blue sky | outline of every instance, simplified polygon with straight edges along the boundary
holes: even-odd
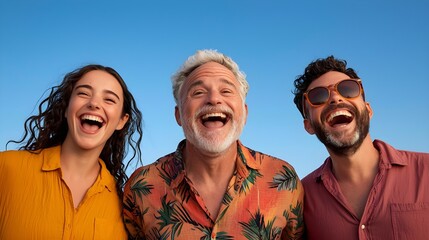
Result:
[[[174,118],[174,106],[170,78],[187,57],[199,49],[216,49],[233,58],[247,75],[250,86],[247,102],[249,109],[248,120],[241,138],[244,144],[254,149],[286,160],[294,166],[299,176],[303,177],[322,163],[327,156],[327,151],[317,138],[305,132],[300,114],[293,104],[293,81],[312,60],[330,55],[347,60],[362,78],[367,98],[374,111],[370,129],[372,138],[384,140],[399,149],[429,152],[429,74],[429,1],[343,1],[230,1],[226,0],[214,1],[53,1],[14,1],[0,0],[0,107],[2,114],[0,121],[0,150],[5,150],[6,141],[22,137],[24,120],[35,113],[41,97],[47,89],[59,83],[66,73],[86,64],[96,63],[113,67],[122,75],[136,99],[144,119],[144,133],[142,147],[144,164],[151,163],[160,157],[175,150],[183,135]],[[9,145],[7,149],[14,149],[17,145]]]

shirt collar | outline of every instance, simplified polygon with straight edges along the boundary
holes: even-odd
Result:
[[[397,165],[404,166],[408,165],[408,161],[394,148],[388,144],[380,140],[374,140],[373,145],[374,143],[374,147],[378,150],[380,158],[380,165],[382,165],[386,167],[386,168],[390,168],[393,165]]]
[[[374,140],[373,143],[374,147],[379,151],[379,157],[380,161],[379,166],[383,168],[390,168],[394,165],[404,166],[408,165],[407,159],[402,158],[398,151],[388,144],[380,140]],[[329,156],[322,165],[322,166],[316,170],[314,176],[317,181],[321,179],[323,180],[327,176],[332,174],[332,161]]]
[[[42,171],[53,171],[61,168],[60,159],[61,146],[59,145],[60,146],[56,146],[48,148],[42,150],[39,154],[43,154],[43,158]]]
[[[53,171],[61,169],[60,157],[61,149],[61,145],[44,149],[39,153],[44,155],[41,157],[43,158],[42,171]],[[100,172],[94,185],[96,187],[96,191],[102,191],[106,187],[109,191],[113,191],[116,187],[114,178],[112,177],[105,164],[104,161],[99,158],[98,161],[101,167]]]
[[[243,145],[240,140],[237,140],[237,148],[236,169],[236,173],[243,179],[247,177],[249,173],[249,169],[259,170],[261,166],[261,159],[255,159],[256,153],[254,150],[248,148]],[[184,169],[183,154],[183,150],[186,144],[186,140],[182,140],[178,145],[177,149],[175,151],[171,160],[166,163],[169,164],[169,169],[172,170],[170,173],[172,177],[171,187],[175,188],[184,180],[186,173]]]

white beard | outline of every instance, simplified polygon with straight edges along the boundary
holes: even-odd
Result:
[[[216,132],[211,132],[207,133],[200,131],[197,126],[196,121],[193,120],[198,116],[198,112],[194,117],[190,118],[182,115],[180,115],[183,128],[184,134],[187,140],[199,149],[208,153],[213,154],[218,154],[223,152],[229,148],[232,144],[238,140],[241,134],[245,124],[245,109],[243,106],[243,116],[238,122],[233,119],[230,120],[232,124],[232,129],[228,133],[225,139]],[[230,109],[229,112],[233,112]]]

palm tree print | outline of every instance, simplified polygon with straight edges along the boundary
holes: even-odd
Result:
[[[149,168],[142,170],[135,178],[135,179],[139,179],[141,176],[141,179],[136,182],[133,183],[131,187],[131,191],[140,198],[142,198],[142,195],[146,196],[150,194],[154,187],[152,186],[154,185],[148,184],[145,180],[150,168]]]
[[[289,191],[293,190],[297,188],[297,182],[298,178],[295,172],[291,169],[284,165],[282,167],[282,171],[281,171],[274,176],[272,182],[270,182],[270,187],[273,188],[277,188],[277,190],[289,190]]]
[[[239,223],[243,228],[242,232],[244,237],[251,240],[269,240],[279,238],[281,235],[281,227],[273,227],[276,218],[274,217],[271,221],[270,219],[265,226],[265,217],[261,214],[259,208],[255,214],[256,215],[251,215],[249,222],[241,222]]]
[[[215,238],[217,240],[233,240],[234,238],[226,233],[227,232],[217,232]],[[207,228],[201,231],[204,232],[205,235],[199,239],[202,240],[211,240],[211,230]]]
[[[290,231],[291,232],[295,232],[295,236],[301,236],[302,232],[295,230],[302,229],[303,229],[304,222],[303,217],[303,210],[302,206],[303,206],[302,202],[298,202],[295,208],[294,206],[290,205],[290,211],[293,215],[294,216],[290,216],[289,212],[285,211],[284,210],[283,215],[286,219],[287,224],[288,223],[287,227]],[[291,239],[299,239],[297,238],[299,237],[295,237]]]
[[[166,236],[170,236],[172,240],[177,236],[180,235],[181,230],[184,223],[188,223],[197,226],[201,225],[194,221],[186,211],[180,204],[176,204],[176,201],[166,201],[166,195],[161,199],[162,207],[158,211],[159,215],[155,218],[159,220],[159,228],[161,232],[165,229]]]
[[[258,177],[262,177],[262,175],[257,170],[253,169],[249,169],[249,174],[247,178],[243,180],[242,187],[240,189],[240,193],[244,192],[248,192],[250,190],[250,186],[255,184],[256,178]]]
[[[166,201],[166,195],[162,199],[162,208],[158,211],[159,215],[155,217],[158,219],[159,230],[153,229],[154,237],[160,237],[156,239],[174,239],[179,236],[184,223],[190,224],[201,231],[204,235],[199,239],[211,239],[212,229],[204,226],[194,221],[191,217],[181,205],[176,203],[176,201]],[[234,239],[225,232],[217,232],[215,239],[220,240],[229,240]]]
[[[168,186],[170,186],[172,181],[177,177],[180,168],[179,168],[175,165],[177,169],[172,169],[170,168],[170,164],[166,162],[166,163],[161,164],[161,166],[159,170],[159,175],[165,182]],[[187,202],[191,196],[190,189],[189,185],[184,181],[182,181],[177,188],[177,190],[184,202]]]
[[[182,153],[185,141],[179,144],[175,153],[167,155],[159,160],[135,173],[125,188],[124,201],[124,222],[128,229],[130,239],[164,240],[175,239],[229,240],[238,239],[263,240],[279,239],[285,235],[290,239],[300,239],[303,232],[302,202],[303,196],[303,189],[293,168],[288,164],[275,158],[246,148],[239,144],[235,175],[223,196],[220,211],[214,220],[204,213],[204,207],[198,198],[198,192],[192,188],[191,182],[186,175],[182,159]]]

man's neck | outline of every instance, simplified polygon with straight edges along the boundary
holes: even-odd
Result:
[[[235,170],[235,165],[237,154],[237,143],[232,144],[230,147],[223,152],[215,154],[210,153],[206,153],[196,148],[192,144],[187,143],[184,149],[183,156],[185,167],[186,173],[189,178],[195,178],[199,180],[199,181],[212,179],[215,181],[219,181],[220,178],[230,178]]]
[[[334,153],[330,151],[330,156],[332,160],[332,170],[334,174],[338,181],[353,181],[351,182],[360,181],[366,179],[373,179],[378,171],[379,153],[377,149],[374,146],[371,139],[368,135],[364,140],[361,145],[356,152],[350,154],[344,155],[339,155]]]
[[[348,155],[339,155],[331,154],[332,164],[332,171],[337,180],[343,195],[355,214],[360,220],[364,213],[367,200],[369,195],[376,175],[377,175],[379,163],[379,154],[377,150],[374,146],[369,136],[367,137],[357,151]]]
[[[73,144],[66,140],[62,145],[60,155],[61,167],[63,172],[67,172],[84,176],[95,171],[98,172],[99,167],[98,160],[100,154],[100,150],[95,149],[90,151],[79,148],[76,144]]]
[[[224,195],[227,191],[228,185],[234,173],[235,169],[237,154],[237,143],[235,142],[224,152],[217,154],[207,154],[197,149],[190,144],[187,144],[184,149],[183,156],[187,178],[191,181],[194,187],[198,192],[210,214],[211,219],[215,221],[218,215]]]

